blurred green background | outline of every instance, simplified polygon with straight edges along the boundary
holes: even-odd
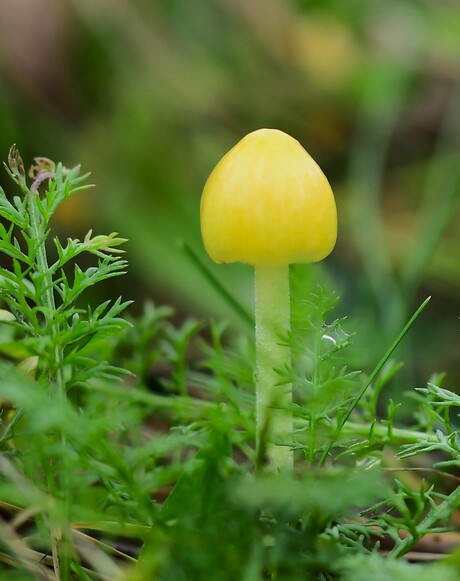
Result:
[[[430,293],[432,300],[399,356],[407,361],[415,382],[426,380],[431,371],[448,370],[450,388],[460,379],[459,348],[460,280],[460,4],[454,0],[315,0],[1,0],[0,11],[0,154],[5,159],[10,145],[16,142],[26,163],[39,154],[71,166],[81,163],[97,187],[66,202],[55,223],[62,236],[82,237],[90,227],[96,232],[116,231],[128,239],[129,277],[111,280],[103,292],[136,299],[138,312],[145,299],[174,305],[180,319],[190,315],[228,318],[236,328],[246,325],[201,275],[179,243],[184,240],[244,306],[252,303],[252,270],[242,265],[214,266],[204,254],[199,233],[199,200],[206,177],[221,156],[247,132],[262,127],[280,128],[297,138],[322,167],[335,190],[340,220],[339,244],[329,259],[313,267],[317,280],[327,279],[342,297],[340,312],[349,315],[359,348],[357,365],[367,366],[375,362],[421,300]]]

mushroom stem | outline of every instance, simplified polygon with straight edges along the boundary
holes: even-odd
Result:
[[[276,370],[291,366],[291,355],[289,346],[284,344],[282,338],[286,337],[290,327],[289,265],[278,265],[276,266],[255,266],[255,308],[256,330],[256,417],[257,457],[261,460],[265,458],[272,470],[291,470],[293,466],[293,454],[289,446],[292,439],[292,384],[288,383],[281,384],[282,378]]]

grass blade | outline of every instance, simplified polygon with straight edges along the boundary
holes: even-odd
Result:
[[[180,244],[185,253],[190,260],[210,284],[233,309],[237,312],[240,317],[252,327],[255,325],[254,319],[248,311],[231,295],[206,266],[196,252],[192,249],[188,243],[181,241]]]
[[[332,447],[343,427],[348,420],[351,414],[361,398],[379,373],[396,348],[402,340],[412,325],[424,309],[432,297],[428,296],[415,312],[381,359],[370,375],[368,380],[364,386],[351,403],[350,407],[338,425],[335,433],[322,455],[319,462],[319,466],[323,465]]]

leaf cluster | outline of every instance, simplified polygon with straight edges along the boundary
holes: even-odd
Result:
[[[52,239],[56,259],[49,261],[50,250],[47,246],[50,235],[50,221],[58,206],[71,196],[91,186],[86,183],[89,174],[81,175],[79,166],[69,170],[44,158],[37,158],[29,173],[30,181],[26,177],[18,151],[13,147],[10,153],[7,171],[18,187],[20,195],[13,196],[13,202],[9,201],[4,191],[0,189],[0,215],[6,222],[0,224],[0,251],[9,258],[10,266],[0,266],[0,295],[7,309],[1,318],[16,329],[15,338],[21,341],[29,356],[37,358],[40,374],[56,379],[59,373],[68,389],[92,376],[109,376],[122,370],[90,358],[91,351],[100,339],[119,332],[128,324],[119,316],[129,304],[118,299],[112,306],[108,300],[95,308],[82,306],[80,298],[84,291],[97,283],[125,272],[127,264],[120,256],[121,251],[118,247],[126,241],[115,234],[93,236],[91,230],[83,240],[68,239],[64,246],[58,238]],[[83,270],[75,261],[82,253],[92,254],[97,260],[96,264]]]

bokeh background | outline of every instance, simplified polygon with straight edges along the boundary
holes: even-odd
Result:
[[[137,310],[146,299],[173,305],[179,318],[190,316],[226,318],[236,330],[246,325],[205,278],[180,244],[185,242],[244,306],[252,302],[252,271],[246,266],[214,267],[204,254],[199,234],[199,201],[205,179],[220,157],[247,132],[262,127],[277,127],[296,137],[320,164],[335,190],[340,219],[339,242],[332,256],[315,268],[315,277],[336,288],[341,296],[339,312],[348,315],[351,328],[357,332],[357,365],[373,365],[424,297],[434,297],[400,353],[415,383],[426,381],[432,371],[448,371],[446,386],[455,390],[460,379],[459,345],[460,281],[460,4],[453,0],[77,0],[0,0],[0,155],[5,160],[10,145],[16,142],[26,162],[39,154],[71,166],[81,163],[97,187],[66,202],[55,221],[61,236],[82,237],[90,227],[96,232],[116,231],[128,239],[129,276],[111,281],[102,292],[136,299]],[[5,173],[0,181],[6,187]]]

